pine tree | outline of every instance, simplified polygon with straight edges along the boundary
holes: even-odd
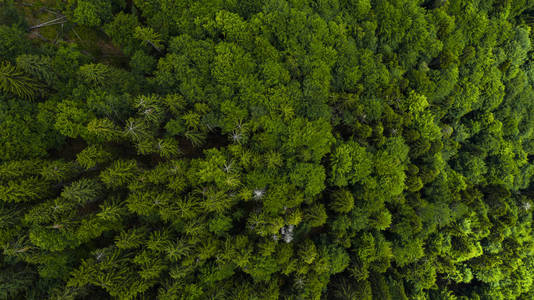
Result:
[[[49,183],[37,177],[29,177],[16,181],[10,181],[5,184],[0,185],[0,201],[9,202],[24,202],[33,201],[46,198],[50,194],[50,190]]]
[[[5,93],[9,93],[15,95],[24,99],[32,99],[36,97],[39,93],[40,85],[34,80],[26,76],[14,66],[7,62],[3,62],[0,66],[0,87]]]
[[[76,160],[81,166],[87,170],[106,163],[112,160],[113,155],[105,150],[102,146],[98,145],[92,145],[77,154]]]
[[[159,34],[149,27],[142,27],[138,26],[137,28],[136,26],[134,33],[134,37],[142,41],[142,43],[146,45],[150,45],[160,53],[163,49],[162,41]]]
[[[102,64],[87,64],[80,67],[78,71],[78,76],[80,77],[81,81],[86,83],[92,86],[99,86],[101,87],[109,85],[109,79],[111,75],[112,70],[109,66]]]
[[[80,205],[83,205],[100,200],[103,194],[103,188],[99,182],[95,180],[83,178],[79,180],[74,182],[68,186],[64,188],[61,194],[62,197],[70,201],[76,202]]]
[[[40,81],[50,85],[56,77],[52,68],[52,62],[50,57],[27,54],[23,55],[19,55],[16,59],[16,67]]]
[[[132,160],[127,161],[125,160],[117,160],[109,167],[99,174],[102,181],[106,186],[114,188],[118,188],[124,186],[132,181],[137,177],[139,170],[136,162]]]
[[[89,137],[94,140],[100,142],[106,142],[119,141],[121,137],[121,133],[120,128],[116,125],[109,119],[92,119],[87,125],[87,132]]]

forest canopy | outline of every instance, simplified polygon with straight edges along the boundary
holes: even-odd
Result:
[[[532,218],[534,195],[534,0],[64,0],[0,0],[0,299],[421,299],[534,299],[534,237]]]

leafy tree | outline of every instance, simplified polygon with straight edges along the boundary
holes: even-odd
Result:
[[[86,126],[89,121],[92,117],[90,113],[85,110],[81,104],[70,100],[65,100],[58,104],[58,113],[56,117],[56,121],[54,125],[55,129],[64,135],[69,137],[74,138],[87,135],[87,130]]]
[[[110,22],[104,25],[104,30],[108,36],[110,36],[113,42],[118,46],[120,46],[123,51],[128,54],[131,54],[136,47],[136,42],[134,39],[134,32],[135,28],[139,26],[139,21],[134,14],[128,14],[121,11],[117,14],[113,16],[113,20]]]
[[[346,213],[351,211],[354,206],[354,198],[351,192],[346,190],[338,190],[331,194],[331,199],[330,208],[335,211],[339,213]]]
[[[327,215],[324,206],[321,204],[317,205],[315,205],[309,208],[306,213],[306,218],[310,226],[315,227],[321,226],[325,223],[327,219]]]
[[[319,193],[325,188],[324,183],[326,176],[324,170],[322,166],[315,165],[311,164],[301,163],[297,164],[290,175],[291,180],[298,186],[304,188],[304,191],[307,196],[315,196]]]
[[[34,105],[21,100],[0,98],[0,129],[3,133],[0,137],[0,161],[7,161],[31,158],[42,157],[46,155],[48,149],[53,148],[58,141],[57,136],[53,131],[53,127],[45,121],[39,119],[36,108]]]
[[[111,18],[111,2],[107,1],[97,0],[70,0],[68,5],[70,5],[70,9],[72,9],[72,13],[73,21],[82,24],[80,25],[95,26],[99,26],[105,21]]]
[[[336,147],[332,156],[332,169],[331,182],[338,186],[345,186],[351,183],[353,184],[359,181],[362,181],[371,174],[372,156],[365,148],[360,146],[357,143],[353,142]]]

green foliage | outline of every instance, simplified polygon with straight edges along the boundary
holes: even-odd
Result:
[[[91,117],[90,113],[85,110],[81,104],[74,101],[69,100],[65,100],[58,104],[58,113],[56,117],[56,121],[54,125],[55,129],[65,136],[73,138],[76,138],[80,136],[87,136],[87,130],[86,126]]]
[[[534,294],[534,242],[532,229],[534,133],[532,34],[534,1],[528,0],[507,1],[437,0],[320,0],[214,1],[122,0],[0,1],[0,285],[0,299],[500,299],[532,299]]]
[[[365,148],[360,146],[354,142],[346,144],[342,144],[335,149],[331,159],[332,163],[332,173],[330,177],[331,183],[337,186],[347,186],[349,183],[354,184],[362,181],[371,174],[372,156]]]
[[[104,30],[108,36],[110,36],[114,44],[121,47],[121,48],[125,53],[130,54],[136,47],[136,42],[133,35],[135,28],[139,26],[139,20],[134,15],[125,13],[121,11],[113,17],[113,21],[110,22],[104,25]]]
[[[14,26],[10,27],[4,24],[0,24],[0,52],[2,55],[3,60],[7,60],[14,63],[15,58],[19,55],[23,54],[27,54],[31,44],[29,40],[25,38],[23,38],[24,34],[24,30],[21,29]],[[2,12],[5,12],[9,10],[2,9]]]
[[[81,179],[64,188],[60,196],[67,200],[77,202],[82,205],[99,200],[102,195],[102,188],[98,182],[94,180],[86,179]]]
[[[18,160],[28,158],[42,157],[46,155],[48,149],[52,148],[59,142],[51,124],[46,120],[40,119],[37,107],[25,101],[15,99],[9,100],[0,96],[0,130],[2,133],[0,136],[0,161],[5,161]]]
[[[99,26],[103,21],[107,21],[111,16],[111,1],[95,0],[68,0],[70,7],[71,5],[72,15],[73,21],[79,23],[83,25],[92,26]]]
[[[351,192],[346,190],[337,190],[330,195],[331,202],[330,203],[330,208],[336,212],[341,213],[346,213],[351,211],[354,206],[354,198]]]
[[[0,66],[0,88],[6,93],[10,93],[21,98],[28,99],[33,99],[37,94],[40,86],[37,82],[26,76],[21,72],[17,70],[15,66],[12,65],[8,62],[3,62]]]
[[[78,73],[81,81],[87,84],[97,86],[104,86],[108,84],[109,76],[110,78],[111,69],[109,66],[102,64],[88,64],[80,67]]]
[[[313,227],[317,227],[322,225],[326,223],[327,217],[326,210],[322,204],[318,204],[311,207],[306,211],[306,219],[309,225]]]
[[[7,183],[0,186],[0,200],[6,202],[16,202],[31,201],[46,198],[48,193],[48,183],[36,177],[31,177],[23,179],[16,181],[8,181]]]
[[[30,55],[26,54],[17,56],[16,61],[17,67],[38,80],[42,82],[46,83],[50,85],[56,77],[52,68],[52,62],[50,57],[44,56]]]
[[[104,150],[102,146],[97,145],[93,145],[88,147],[79,153],[77,154],[77,158],[76,160],[80,165],[86,169],[91,169],[97,166],[108,162],[112,159],[112,155],[108,152]]]
[[[163,48],[162,41],[159,34],[149,27],[143,27],[137,26],[134,30],[134,37],[142,42],[142,44],[151,46],[159,52],[161,52]]]
[[[120,140],[121,136],[121,132],[120,128],[116,125],[109,119],[92,119],[87,125],[87,134],[90,140],[101,142],[108,142]]]
[[[20,28],[24,28],[27,26],[27,22],[24,17],[24,15],[20,14],[15,5],[13,0],[5,0],[0,3],[2,10],[0,13],[0,25],[4,25],[16,27]]]
[[[325,187],[324,182],[326,178],[323,166],[305,163],[299,163],[294,167],[292,172],[290,175],[291,180],[295,185],[304,189],[304,193],[308,196],[315,196],[321,192]]]
[[[117,160],[109,167],[99,174],[102,181],[106,186],[118,188],[130,182],[135,178],[138,171],[137,163],[131,160],[127,161],[121,160]]]

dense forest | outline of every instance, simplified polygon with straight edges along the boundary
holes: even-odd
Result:
[[[534,299],[534,235],[532,222],[534,206],[534,61],[533,50],[534,0],[0,0],[0,299],[381,299],[493,299]]]

